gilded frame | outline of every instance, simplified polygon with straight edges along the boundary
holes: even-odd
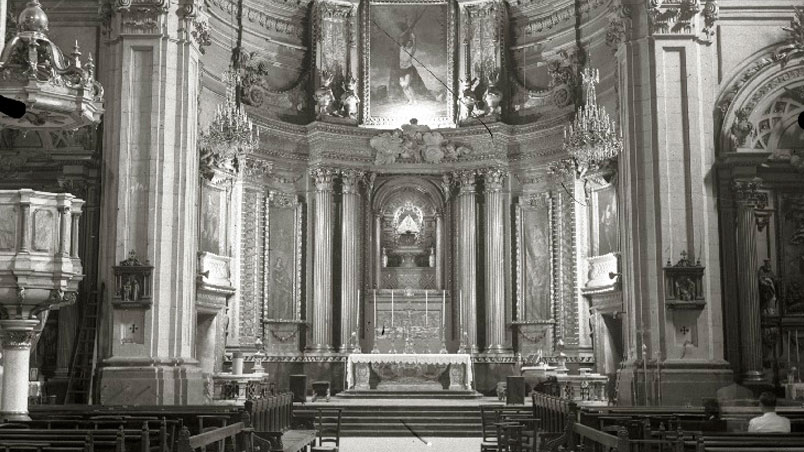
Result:
[[[361,12],[362,30],[362,69],[363,81],[362,86],[363,94],[362,119],[361,124],[368,127],[385,128],[396,128],[400,126],[400,118],[392,116],[376,116],[372,114],[371,87],[371,10],[372,6],[396,6],[445,5],[447,13],[446,47],[447,65],[447,73],[444,82],[449,86],[444,101],[446,108],[446,115],[431,117],[417,117],[419,123],[435,128],[454,127],[456,123],[455,112],[455,93],[457,88],[455,78],[455,65],[457,24],[456,19],[456,5],[451,0],[366,0]],[[412,118],[404,118],[405,123]]]

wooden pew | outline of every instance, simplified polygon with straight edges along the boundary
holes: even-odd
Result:
[[[257,400],[246,401],[245,410],[250,416],[254,432],[254,442],[262,448],[264,447],[271,451],[296,452],[304,449],[315,441],[316,435],[316,430],[294,430],[291,425],[293,420],[293,402],[292,393],[285,393]]]
[[[228,442],[234,452],[239,452],[244,451],[249,452],[253,450],[252,436],[253,432],[246,422],[238,422],[233,424],[217,428],[191,436],[189,430],[185,425],[181,429],[177,443],[177,452],[193,452],[200,449],[207,450],[208,446],[217,446],[218,452],[224,452]]]

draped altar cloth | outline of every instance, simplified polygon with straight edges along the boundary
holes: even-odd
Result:
[[[473,387],[473,377],[471,356],[468,354],[372,354],[350,354],[347,361],[347,389],[351,389],[355,384],[355,377],[354,368],[356,364],[401,364],[424,365],[440,365],[463,364],[465,369],[465,373],[466,383],[469,388]]]

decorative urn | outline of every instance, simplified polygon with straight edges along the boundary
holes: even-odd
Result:
[[[0,417],[12,420],[27,420],[29,358],[31,348],[35,344],[44,326],[50,309],[74,303],[79,282],[84,278],[78,254],[79,221],[84,201],[68,193],[48,193],[23,189],[19,190],[0,190],[0,338],[4,360],[3,387]]]

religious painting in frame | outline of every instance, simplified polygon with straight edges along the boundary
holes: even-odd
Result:
[[[517,321],[521,323],[552,323],[554,319],[554,280],[553,273],[555,252],[552,234],[553,198],[548,192],[521,199],[516,213],[517,239],[516,249],[517,255]]]
[[[410,119],[416,118],[420,124],[436,128],[454,125],[453,104],[454,81],[453,75],[455,20],[454,5],[444,0],[414,0],[408,1],[368,0],[363,12],[364,32],[363,40],[364,50],[364,125],[389,128],[394,128],[408,123]]]
[[[617,193],[616,186],[610,183],[606,183],[593,188],[592,195],[592,201],[590,214],[591,240],[591,256],[601,256],[620,251]]]
[[[267,256],[265,264],[267,281],[265,303],[264,309],[266,321],[299,321],[301,313],[301,252],[302,226],[301,205],[296,196],[271,190],[268,199]]]

